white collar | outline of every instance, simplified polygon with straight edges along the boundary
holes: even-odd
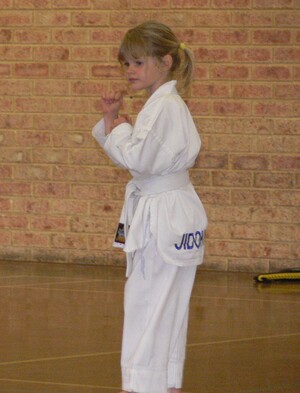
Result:
[[[172,80],[165,83],[158,88],[148,99],[145,104],[145,106],[152,102],[158,98],[171,93],[179,95],[178,94],[178,92],[176,88],[177,81],[176,80]]]

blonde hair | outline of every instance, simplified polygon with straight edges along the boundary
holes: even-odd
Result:
[[[187,91],[193,79],[194,65],[193,55],[190,49],[180,42],[171,29],[167,26],[161,23],[154,21],[147,21],[127,31],[122,41],[119,49],[118,58],[121,65],[127,60],[131,58],[136,59],[149,56],[156,58],[160,62],[165,55],[169,55],[173,58],[173,63],[170,70],[172,78],[178,80],[178,89],[183,92]]]

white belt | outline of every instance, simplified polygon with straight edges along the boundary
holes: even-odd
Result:
[[[156,195],[160,193],[171,191],[187,186],[190,182],[188,171],[184,171],[160,176],[152,176],[148,178],[134,178],[127,184],[125,196],[125,202],[123,214],[125,238],[127,240],[129,228],[134,216],[137,205],[141,197],[144,196]],[[127,252],[127,272],[131,272],[133,257],[133,252]],[[140,233],[134,234],[137,236],[141,236],[142,226],[140,229]]]

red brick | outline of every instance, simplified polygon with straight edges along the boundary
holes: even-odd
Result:
[[[213,113],[217,115],[228,116],[244,116],[250,115],[251,111],[251,104],[247,102],[240,101],[217,101],[213,103]]]
[[[300,226],[298,225],[283,225],[285,226],[279,225],[275,225],[273,224],[270,229],[270,234],[271,240],[276,241],[286,241],[290,242],[293,241],[299,243],[300,239]]]
[[[34,22],[35,26],[53,26],[57,28],[57,27],[62,26],[70,26],[71,22],[71,17],[69,12],[57,11],[53,12],[49,11],[45,12],[46,11],[35,11],[34,16]]]
[[[72,196],[75,198],[91,200],[110,200],[111,196],[111,187],[107,185],[91,185],[79,184],[81,185],[76,185],[72,186]],[[123,199],[124,198],[124,194],[123,193],[122,198]],[[124,187],[122,187],[123,191],[124,193]]]
[[[232,125],[232,132],[238,134],[242,133],[243,134],[249,134],[253,135],[258,134],[269,134],[272,132],[273,128],[273,123],[271,120],[267,119],[262,119],[252,118],[248,119],[246,118],[243,118],[239,119],[235,119]]]
[[[268,240],[269,238],[269,228],[264,224],[240,223],[242,224],[235,223],[230,225],[230,232],[231,238],[236,239],[247,239]]]
[[[25,198],[23,197],[19,199],[14,198],[13,203],[13,208],[14,212],[18,212],[32,214],[45,214],[49,213],[50,209],[50,202],[47,200],[43,199],[39,199],[35,197],[33,198]]]
[[[214,10],[212,11],[196,11],[189,15],[189,25],[197,27],[201,26],[202,28],[207,27],[214,27],[218,26],[223,27],[231,26],[231,13],[227,12],[218,12]]]
[[[24,9],[50,9],[51,7],[51,0],[18,0],[15,4],[15,8]]]
[[[194,51],[195,59],[200,62],[224,62],[228,60],[229,58],[229,53],[227,49],[219,48],[208,49],[203,47],[204,48],[199,48]]]
[[[0,0],[0,9],[5,10],[3,9],[8,9],[13,8],[13,0]]]
[[[107,82],[103,81],[99,82],[91,81],[80,81],[72,83],[72,94],[79,95],[94,95],[98,96],[101,95],[104,90],[107,89]]]
[[[30,226],[32,230],[48,231],[52,231],[63,232],[69,229],[69,226],[67,218],[59,217],[55,217],[33,216],[31,220]]]
[[[19,43],[34,44],[45,44],[50,42],[51,40],[51,35],[50,31],[47,31],[39,29],[28,29],[24,30],[16,30],[14,33],[14,38],[15,42]]]
[[[212,172],[212,182],[213,186],[220,187],[228,187],[232,188],[239,187],[251,187],[253,182],[252,177],[252,173],[244,173],[225,171],[219,171],[215,172],[216,171]]]
[[[0,216],[0,228],[13,229],[24,229],[28,228],[29,223],[27,218],[22,216],[14,216],[11,215],[7,216]]]
[[[212,0],[212,7],[215,8],[230,8],[228,9],[237,8],[250,8],[251,6],[251,1],[249,0]]]
[[[0,14],[0,25],[1,27],[8,26],[31,26],[32,24],[32,13],[29,11],[7,11],[9,12],[4,12]]]
[[[89,9],[90,7],[89,0],[52,0],[52,8],[56,8],[69,9],[67,8],[74,9],[79,9],[77,8],[84,9]]]
[[[231,157],[231,161],[232,169],[237,170],[269,170],[270,168],[269,158],[264,155],[257,155],[251,154],[253,155],[234,155]]]
[[[264,205],[262,206],[270,205],[271,203],[271,195],[270,191],[260,190],[253,190],[246,189],[248,190],[232,190],[231,194],[232,202],[235,206],[242,205],[252,205],[259,206]]]
[[[51,205],[53,213],[57,214],[68,215],[80,214],[87,215],[89,214],[89,203],[86,201],[77,200],[63,199],[57,199],[53,200],[52,199]]]
[[[233,60],[239,62],[252,62],[254,63],[259,62],[266,62],[271,60],[271,49],[263,48],[241,48],[237,49],[234,49],[232,53]]]
[[[108,44],[112,44],[113,43],[119,45],[124,35],[125,35],[126,29],[118,29],[116,28],[112,29],[102,28],[100,27],[99,29],[95,30],[92,31],[91,36],[91,42],[93,43],[97,43],[101,44],[104,42]]]
[[[1,182],[3,183],[0,183],[0,195],[10,196],[23,195],[23,196],[31,194],[31,185],[27,183],[18,183],[14,182],[10,183]]]
[[[294,155],[296,156],[276,156],[272,158],[272,169],[277,170],[289,170],[291,171],[300,169],[300,159],[299,155]]]
[[[81,43],[83,44],[88,42],[89,38],[89,33],[87,30],[71,29],[56,29],[58,30],[53,30],[53,42],[64,44],[76,44]]]
[[[72,52],[72,59],[75,60],[96,61],[107,62],[109,59],[109,48],[100,47],[96,46],[98,47],[76,47]]]
[[[12,30],[6,29],[1,29],[0,32],[0,43],[7,43],[11,42],[12,38]]]
[[[89,248],[93,250],[99,250],[103,251],[107,250],[111,250],[111,236],[102,236],[104,235],[96,236],[91,236],[91,234],[88,238],[88,240]]]
[[[151,0],[151,2],[148,0],[131,0],[131,5],[132,9],[157,9],[157,8],[161,9],[165,9],[169,8],[169,0]],[[189,8],[191,7],[186,7]]]
[[[0,114],[0,128],[13,129],[15,128],[20,129],[28,129],[32,128],[32,116],[27,114],[19,114],[15,115],[11,114],[5,115],[7,114]]]
[[[26,64],[16,64],[15,67],[15,72],[16,76],[21,77],[27,77],[25,78],[32,77],[43,77],[48,76],[49,72],[49,65],[44,63],[30,63]]]
[[[51,246],[56,248],[71,249],[86,249],[87,247],[87,238],[85,235],[77,234],[52,234],[51,237]]]
[[[91,210],[91,214],[94,215],[104,217],[112,217],[118,219],[122,208],[123,203],[121,202],[115,204],[113,203],[104,202],[100,201],[102,202],[96,202],[92,204],[90,208]]]
[[[86,165],[109,165],[110,161],[106,154],[103,154],[103,151],[100,149],[83,149],[74,149],[70,152],[69,157],[69,161],[71,164]]]
[[[10,147],[15,147],[15,132],[12,130],[3,130],[1,131],[0,132],[0,141],[1,147],[7,146]]]
[[[225,80],[228,79],[233,80],[248,79],[250,74],[249,67],[245,66],[218,65],[216,66],[212,66],[211,70],[212,78],[215,79],[221,79]]]
[[[30,151],[28,148],[27,150],[20,148],[21,149],[11,148],[0,148],[0,162],[9,163],[23,163],[30,162]]]
[[[95,144],[95,142],[86,131],[80,132],[66,132],[62,134],[61,132],[56,132],[58,133],[53,132],[52,134],[53,142],[53,146],[58,147],[78,148],[80,147],[84,148],[85,147],[95,147],[94,142]],[[104,152],[101,149],[97,149],[98,153],[99,154],[103,154],[104,156]]]
[[[271,98],[272,96],[272,87],[268,85],[252,84],[246,83],[248,84],[244,84],[234,85],[233,88],[232,97],[241,98]]]
[[[244,242],[230,241],[211,240],[207,240],[207,246],[210,250],[210,255],[223,256],[228,256],[235,257],[248,255],[248,244]]]
[[[55,96],[68,95],[69,89],[69,82],[64,80],[56,80],[52,79],[50,84],[48,80],[39,80],[35,81],[34,88],[34,94],[40,96],[50,96],[54,95]]]
[[[109,15],[108,13],[98,12],[92,11],[94,12],[85,12],[73,13],[72,18],[73,26],[109,26]]]
[[[249,35],[248,31],[244,30],[232,30],[224,31],[224,29],[219,29],[221,30],[216,30],[212,31],[212,43],[215,44],[221,44],[228,45],[235,44],[239,45],[246,44],[249,42]]]
[[[300,99],[300,84],[292,84],[288,85],[284,84],[285,85],[277,85],[275,88],[275,96],[276,98],[295,99]]]
[[[208,84],[206,83],[201,82],[197,83],[194,83],[192,87],[192,92],[193,96],[200,97],[229,97],[230,93],[230,86],[225,84],[218,84],[212,83]]]
[[[290,44],[292,35],[290,31],[286,30],[255,30],[253,33],[253,43],[256,44],[266,44],[270,45],[279,44]]]
[[[287,135],[299,135],[300,133],[300,119],[276,119],[274,122],[274,126],[273,130],[274,134]]]
[[[272,199],[274,206],[282,206],[299,207],[300,205],[300,194],[298,190],[292,191],[294,190],[274,190],[272,194]],[[299,188],[296,183],[296,188]]]
[[[207,133],[207,134],[216,133],[231,133],[232,127],[232,121],[225,118],[202,118],[200,119],[195,119],[195,122],[202,136]]]
[[[291,79],[291,71],[289,67],[285,66],[275,66],[267,65],[265,66],[257,66],[253,68],[253,79],[256,80],[287,80]]]
[[[204,8],[209,8],[209,0],[172,0],[171,3],[171,8],[184,8],[193,9],[193,8],[197,9]],[[135,0],[136,3],[139,0]]]
[[[296,136],[263,136],[256,138],[256,143],[255,150],[267,153],[276,153],[280,152],[287,153],[296,153],[300,151],[300,139]]]
[[[4,46],[0,47],[0,56],[1,60],[7,60],[5,61],[14,60],[19,60],[17,61],[26,60],[31,60],[32,58],[32,48],[29,46],[19,46],[15,45],[17,46]]]
[[[293,178],[292,174],[281,173],[277,173],[271,172],[273,173],[259,173],[255,174],[254,181],[254,186],[260,188],[293,188]],[[273,201],[273,196],[272,199]]]
[[[0,168],[0,179],[11,179],[12,177],[12,170],[11,166],[5,165],[1,165]]]
[[[109,65],[96,65],[92,66],[92,75],[93,77],[108,78],[120,78],[121,74],[121,70],[119,65],[111,65],[107,64]]]
[[[239,136],[233,135],[233,136],[225,134],[226,135],[212,135],[208,137],[209,142],[208,147],[209,151],[219,151],[236,152],[240,152],[242,151],[247,152],[251,152],[251,143],[253,138],[249,136],[243,137],[245,136]]]
[[[264,116],[285,117],[283,116],[292,117],[294,114],[294,108],[293,103],[290,103],[285,101],[273,102],[268,102],[264,101],[262,102],[258,102],[254,104],[253,109],[253,114],[259,116]]]
[[[272,16],[269,12],[265,12],[261,11],[260,12],[256,12],[252,10],[251,12],[246,11],[238,11],[233,13],[233,20],[232,24],[234,25],[241,26],[260,26],[258,27],[267,26],[272,26],[273,24]]]
[[[62,98],[60,97],[56,97],[58,98],[53,98],[52,103],[52,108],[53,112],[61,113],[59,112],[68,113],[82,113],[89,112],[89,100],[88,98],[80,97],[71,98],[73,97],[66,97]]]
[[[44,234],[40,234],[34,233],[24,232],[26,233],[13,233],[12,236],[12,244],[16,245],[17,246],[40,247],[46,247],[50,245],[49,242],[49,236]]]
[[[41,47],[38,47],[34,49],[34,56],[35,60],[50,61],[64,61],[69,60],[70,56],[70,50],[68,47],[56,46],[45,46]]]
[[[258,206],[256,207],[252,207],[251,212],[251,216],[250,220],[254,222],[261,222],[269,225],[273,223],[277,224],[280,222],[281,224],[290,223],[292,222],[293,213],[291,207],[269,206],[271,207],[265,206]]]
[[[64,130],[62,131],[70,130],[74,129],[73,119],[72,116],[68,115],[58,114],[40,114],[38,115],[34,115],[34,127],[32,128],[39,130]]]
[[[11,200],[7,198],[8,199],[0,198],[0,212],[4,212],[3,213],[7,212],[11,210]],[[1,235],[0,233],[0,237],[1,239]]]
[[[69,184],[61,183],[52,183],[44,182],[42,183],[38,183],[34,185],[34,196],[43,197],[60,198],[64,198],[69,197],[70,193],[70,186]]]
[[[51,136],[49,132],[43,131],[23,131],[19,130],[19,131],[16,135],[16,145],[23,146],[33,147],[37,146],[42,147],[47,146],[51,146]]]
[[[0,64],[0,76],[3,77],[7,77],[11,75],[11,66],[8,64]]]
[[[73,232],[88,233],[106,233],[107,231],[107,222],[102,217],[94,216],[91,216],[87,217],[76,217],[72,218],[71,223],[71,229]]]
[[[36,163],[47,163],[51,164],[56,163],[67,163],[68,161],[68,155],[66,150],[64,149],[53,149],[41,148],[33,151],[32,156],[33,162]]]
[[[277,243],[252,243],[250,246],[250,250],[251,256],[256,257],[254,258],[260,257],[275,258],[286,258],[289,256],[289,252],[290,248],[289,244],[285,244],[276,242]]]
[[[298,48],[279,48],[275,50],[274,55],[274,59],[275,61],[288,62],[300,62],[300,49]]]
[[[290,11],[292,12],[286,12],[279,14],[278,13],[275,17],[275,25],[280,26],[291,26],[298,27],[300,23],[300,16],[298,12]]]
[[[22,112],[49,112],[51,109],[50,103],[49,99],[41,98],[31,98],[28,97],[24,98],[17,98],[16,101],[16,107],[17,111]]]
[[[79,167],[58,165],[54,167],[54,178],[58,181],[65,180],[63,181],[74,182],[80,182],[82,183],[87,182],[91,183],[92,182],[96,182],[98,179],[93,169],[88,167],[81,167],[79,171],[78,168]]]
[[[93,0],[93,8],[98,9],[109,10],[109,9],[113,10],[126,9],[130,9],[130,0]]]
[[[214,169],[227,169],[228,167],[228,155],[223,153],[214,153],[210,152],[212,153],[201,153],[198,157],[195,166],[196,167],[203,169],[207,168]]]
[[[293,8],[293,0],[254,0],[253,3],[253,8],[263,8],[267,9],[278,8]]]
[[[14,169],[14,179],[18,180],[37,181],[47,180],[51,180],[52,176],[52,173],[51,168],[43,166],[39,166],[31,164],[30,165],[26,165],[18,166]]]

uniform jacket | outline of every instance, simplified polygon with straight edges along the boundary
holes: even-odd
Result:
[[[105,137],[104,122],[103,118],[93,129],[92,134],[115,164],[130,171],[133,178],[127,185],[123,210],[121,216],[121,221],[125,223],[126,240],[124,250],[128,256],[138,249],[143,249],[146,244],[148,232],[155,237],[158,251],[166,263],[174,264],[180,266],[188,266],[201,264],[203,260],[205,231],[207,227],[207,217],[203,206],[188,177],[188,169],[193,166],[200,149],[201,141],[191,115],[186,105],[178,93],[176,87],[176,81],[169,81],[160,87],[151,95],[138,115],[134,126],[124,123],[114,128],[109,135]]]

